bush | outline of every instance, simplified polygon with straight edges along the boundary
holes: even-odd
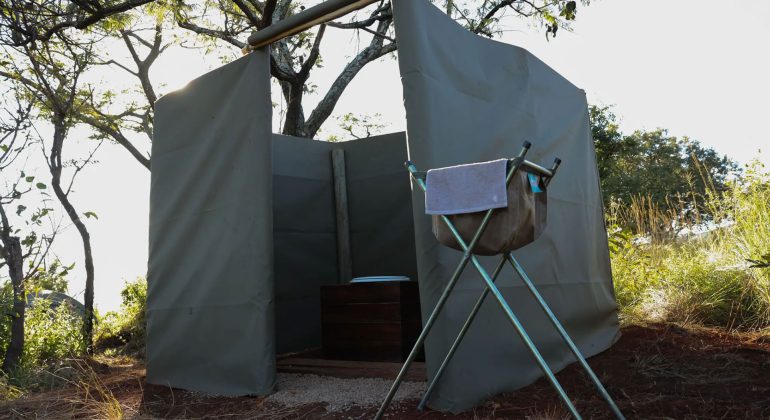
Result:
[[[132,282],[126,282],[121,293],[122,300],[120,312],[110,311],[100,318],[97,327],[95,338],[95,347],[102,351],[116,351],[122,354],[137,356],[143,356],[145,346],[146,326],[146,319],[145,312],[146,306],[147,284],[145,278],[139,278]]]
[[[0,378],[0,400],[18,397],[26,390],[31,390],[54,386],[65,374],[61,369],[63,360],[85,354],[85,348],[82,338],[82,314],[65,302],[59,304],[56,308],[52,308],[52,301],[38,297],[33,304],[27,306],[25,313],[25,337],[24,350],[20,366],[13,372]],[[0,351],[4,354],[9,343],[11,316],[4,316],[0,326]],[[12,314],[12,299],[9,291],[3,288],[2,307],[3,314]]]
[[[50,301],[38,298],[33,305],[27,308],[25,319],[25,342],[23,364],[29,368],[45,365],[63,359],[81,355],[85,353],[85,348],[82,338],[82,316],[65,302],[52,310]]]
[[[770,328],[770,269],[762,267],[762,258],[770,252],[770,177],[757,162],[749,166],[742,182],[736,183],[724,194],[709,193],[700,198],[716,217],[711,221],[702,225],[712,229],[709,233],[672,236],[645,236],[640,232],[630,232],[616,227],[610,230],[612,267],[617,299],[623,319],[634,321],[647,319],[701,324],[736,329],[749,330]],[[635,200],[637,208],[614,208],[607,217],[612,224],[619,215],[633,214],[639,221],[638,225],[655,226],[670,226],[677,221],[676,215],[664,215],[651,209],[640,208],[645,200]]]
[[[65,302],[54,309],[49,300],[37,297],[25,310],[25,343],[21,366],[28,368],[44,365],[55,360],[81,354],[85,351],[82,339],[82,318],[79,312]],[[4,316],[0,324],[0,352],[4,354],[10,339],[10,332],[11,316]],[[4,287],[1,300],[2,310],[4,315],[12,314],[12,297],[9,290]]]

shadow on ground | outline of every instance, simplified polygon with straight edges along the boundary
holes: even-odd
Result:
[[[770,343],[749,336],[729,334],[713,330],[658,325],[624,327],[620,341],[609,350],[590,359],[590,363],[628,418],[725,419],[770,418]],[[33,395],[0,404],[0,415],[4,418],[106,418],[119,414],[131,418],[208,418],[329,419],[372,418],[377,407],[353,407],[330,413],[325,403],[311,403],[287,407],[262,397],[225,398],[145,384],[143,366],[111,366],[98,374],[102,385],[75,386]],[[555,419],[568,418],[555,393],[543,379],[519,391],[500,395],[471,411],[455,416],[434,412],[416,413],[417,398],[404,400],[390,412],[390,418],[417,419],[459,418],[464,419],[513,419],[524,418]],[[574,364],[556,375],[585,418],[613,418],[586,376]]]

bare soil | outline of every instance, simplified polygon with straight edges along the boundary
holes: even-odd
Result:
[[[770,418],[770,342],[748,335],[731,334],[710,329],[687,329],[671,325],[625,326],[621,340],[608,351],[591,358],[589,362],[628,418],[655,419],[749,419]],[[341,412],[328,412],[324,404],[315,403],[294,407],[285,407],[257,397],[229,398],[211,396],[144,383],[144,368],[140,365],[113,366],[97,371],[103,387],[111,392],[114,399],[81,385],[35,394],[10,402],[0,403],[0,418],[103,418],[111,416],[110,402],[117,402],[126,418],[194,418],[341,419],[372,418],[377,407],[354,407]],[[555,419],[568,418],[555,393],[544,379],[523,389],[498,396],[473,410],[455,416],[429,411],[420,413],[415,410],[418,396],[389,411],[389,418],[418,419],[458,418],[463,419]],[[574,364],[556,375],[585,418],[613,418],[605,404],[585,375]]]

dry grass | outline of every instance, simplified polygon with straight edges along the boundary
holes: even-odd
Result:
[[[106,386],[100,377],[89,364],[81,360],[76,360],[76,365],[80,374],[80,379],[73,384],[80,394],[78,399],[72,402],[72,407],[81,412],[75,413],[75,417],[84,417],[87,415],[92,415],[98,418],[108,420],[115,420],[123,418],[123,410],[120,403]]]
[[[29,393],[13,401],[6,402],[3,408],[9,418],[31,418],[40,419],[53,418],[103,419],[108,420],[125,418],[127,414],[135,413],[135,410],[127,409],[115,396],[104,378],[103,373],[110,369],[106,365],[91,359],[68,359],[65,364],[70,368],[65,375],[60,368],[57,372],[46,372],[51,377],[61,382],[61,387],[47,392]]]
[[[615,290],[623,321],[633,323],[648,321],[674,322],[690,326],[704,325],[721,327],[731,331],[770,331],[770,267],[764,268],[759,263],[752,267],[748,260],[762,262],[763,255],[770,254],[770,174],[760,166],[748,168],[743,183],[733,185],[730,190],[720,193],[709,191],[704,195],[675,198],[662,209],[648,199],[638,198],[628,206],[613,205],[607,217],[611,226],[610,243]],[[707,209],[708,218],[698,209]],[[696,233],[710,229],[707,233]]]
[[[527,420],[568,420],[572,418],[569,412],[565,409],[563,405],[557,405],[549,408],[543,411],[536,412],[526,417]]]

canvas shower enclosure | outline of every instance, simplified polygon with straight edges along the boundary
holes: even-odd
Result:
[[[619,333],[594,151],[589,128],[585,94],[525,50],[472,35],[425,0],[393,0],[394,17],[408,133],[334,144],[271,134],[269,53],[263,48],[196,79],[184,89],[164,96],[156,104],[151,190],[148,310],[147,381],[153,383],[225,395],[267,394],[275,389],[275,354],[320,344],[319,285],[337,283],[338,273],[330,153],[333,148],[345,150],[353,275],[407,275],[418,279],[423,317],[432,309],[460,254],[436,243],[420,191],[411,191],[403,162],[407,157],[426,169],[513,156],[524,139],[534,143],[529,158],[535,162],[557,155],[565,159],[558,179],[549,186],[548,226],[536,242],[514,252],[584,355],[600,353],[617,340]],[[541,373],[497,306],[487,301],[433,394],[429,407],[454,412],[471,407],[491,395],[523,386],[539,378]],[[498,285],[554,371],[574,360],[541,311],[510,270],[502,272]],[[425,344],[428,375],[432,377],[484,285],[472,272],[465,273]],[[493,257],[482,257],[482,264],[492,265]]]

